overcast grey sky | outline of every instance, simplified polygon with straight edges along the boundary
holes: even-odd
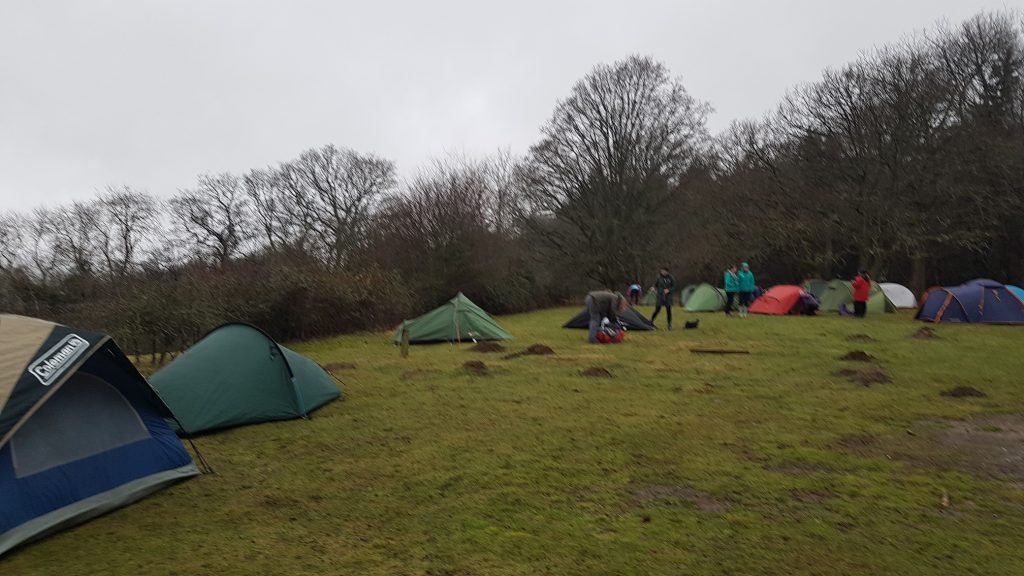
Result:
[[[192,184],[202,172],[241,172],[292,158],[304,149],[332,142],[396,160],[401,175],[409,175],[431,158],[448,152],[489,153],[504,147],[521,154],[534,142],[554,106],[592,66],[639,52],[666,63],[694,96],[715,106],[709,127],[716,132],[736,118],[757,117],[774,107],[788,87],[816,79],[824,68],[853,60],[858,52],[931,26],[941,18],[956,23],[979,11],[1018,7],[1023,2],[960,0],[595,1],[464,1],[408,2],[149,0],[4,0],[0,6],[0,209],[23,209],[89,197],[107,184],[128,184],[164,197]]]

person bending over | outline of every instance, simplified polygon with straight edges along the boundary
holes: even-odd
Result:
[[[635,306],[640,304],[640,295],[642,291],[642,287],[638,280],[630,285],[628,289],[628,293],[629,299],[631,304]]]
[[[589,322],[588,343],[598,343],[597,334],[603,319],[608,318],[610,322],[618,323],[618,314],[625,310],[627,303],[626,299],[621,293],[601,290],[589,292],[585,299],[586,308],[589,314]]]

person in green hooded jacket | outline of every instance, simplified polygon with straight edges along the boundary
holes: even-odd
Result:
[[[724,311],[727,316],[731,316],[732,312],[732,307],[739,289],[739,283],[737,275],[737,266],[731,265],[725,272],[723,278],[724,290],[726,294],[726,302]]]
[[[755,278],[747,262],[742,262],[741,268],[737,274],[739,299],[739,311],[741,317],[746,317],[748,309],[752,302],[755,289]]]

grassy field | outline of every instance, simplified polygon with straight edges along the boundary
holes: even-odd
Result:
[[[540,342],[556,354],[505,359],[452,345],[418,346],[403,360],[382,334],[359,334],[293,346],[322,363],[354,363],[337,373],[344,382],[344,398],[317,412],[313,419],[251,426],[199,438],[197,444],[216,471],[0,559],[0,575],[411,574],[788,574],[1010,575],[1024,573],[1024,421],[1018,417],[1024,403],[1024,328],[936,325],[937,340],[910,338],[922,326],[905,313],[859,321],[847,318],[751,317],[745,320],[702,314],[699,330],[631,334],[621,346],[587,346],[584,332],[559,328],[576,309],[557,309],[499,319],[518,339],[506,345],[512,352]],[[892,381],[865,386],[836,373],[842,370],[883,370]],[[689,350],[695,346],[744,349],[750,355],[697,355]],[[940,392],[958,386],[975,387],[986,397],[945,398]],[[839,356],[861,349],[878,360],[873,364],[840,361]],[[471,359],[486,362],[488,375],[470,375],[462,366]],[[612,378],[587,378],[580,371],[594,366],[609,370]],[[849,341],[860,333],[872,341]]]

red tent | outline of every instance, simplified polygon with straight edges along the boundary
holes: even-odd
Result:
[[[779,285],[771,288],[751,304],[749,309],[750,313],[777,315],[797,314],[801,309],[801,295],[804,291],[800,286],[790,285]]]

